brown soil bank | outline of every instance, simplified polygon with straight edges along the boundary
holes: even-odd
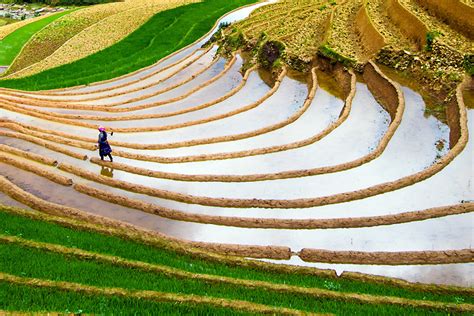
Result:
[[[382,265],[420,265],[439,264],[462,263],[469,263],[474,261],[474,250],[470,249],[454,250],[432,251],[395,252],[371,252],[349,251],[332,251],[316,249],[303,248],[299,254],[301,259],[308,262],[318,262],[342,264],[359,264]]]
[[[415,0],[420,4],[428,9],[433,14],[448,22],[448,24],[471,39],[474,39],[474,8],[458,0],[443,1],[437,0]]]

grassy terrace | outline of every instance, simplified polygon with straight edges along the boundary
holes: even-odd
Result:
[[[77,283],[86,286],[105,288],[118,288],[131,294],[138,290],[148,290],[183,295],[197,295],[202,297],[244,301],[272,307],[294,309],[302,311],[358,315],[382,314],[413,315],[422,313],[447,314],[441,310],[434,310],[384,304],[363,304],[343,298],[326,298],[309,294],[271,290],[262,285],[248,286],[255,281],[263,281],[272,284],[285,284],[307,289],[319,289],[345,293],[362,293],[378,297],[389,296],[427,301],[459,303],[474,303],[472,296],[455,293],[438,294],[427,291],[413,291],[397,286],[318,276],[303,271],[290,273],[261,267],[246,267],[207,260],[188,254],[181,254],[168,249],[154,247],[133,241],[89,231],[80,231],[35,219],[26,217],[6,208],[0,208],[0,273],[26,278]],[[0,310],[25,311],[45,311],[97,313],[131,313],[139,308],[141,312],[186,313],[227,313],[231,312],[209,304],[169,303],[159,303],[134,297],[99,294],[81,294],[74,290],[65,290],[24,284],[13,284],[0,280]],[[76,252],[83,251],[104,255],[111,260],[100,259],[91,255],[65,254],[64,250]],[[231,280],[243,280],[245,284],[218,280],[217,276],[227,277]],[[62,245],[61,251],[49,250]],[[185,277],[186,273],[193,273],[194,277]]]
[[[215,315],[227,315],[232,314],[227,309],[208,306],[193,306],[182,304],[167,302],[163,302],[157,303],[138,299],[109,297],[97,295],[86,295],[82,293],[72,292],[66,292],[52,289],[38,288],[33,287],[0,283],[0,300],[4,302],[10,302],[8,307],[4,306],[5,310],[16,311],[43,312],[47,311],[71,313],[77,314],[90,312],[114,314],[135,314],[137,310],[146,315],[151,315],[155,314],[164,315],[202,315],[206,313],[211,313]],[[237,310],[232,312],[237,315]]]
[[[39,90],[59,88],[91,83],[120,76],[150,65],[173,52],[192,43],[209,31],[219,17],[232,10],[244,5],[256,2],[256,0],[206,0],[202,2],[184,6],[158,13],[140,28],[118,43],[104,50],[85,58],[69,64],[48,70],[30,77],[0,81],[0,86],[5,87],[26,90]]]
[[[6,37],[2,40],[0,40],[0,65],[10,65],[17,55],[18,55],[22,48],[34,34],[50,23],[63,16],[71,12],[72,11],[63,11],[65,12],[58,13],[32,23],[26,25],[20,28]]]

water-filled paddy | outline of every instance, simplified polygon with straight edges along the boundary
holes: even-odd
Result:
[[[193,221],[173,220],[109,202],[79,192],[72,187],[56,184],[35,174],[1,163],[2,175],[24,190],[45,200],[133,224],[187,240],[227,244],[288,246],[294,252],[307,248],[341,251],[349,250],[370,252],[387,251],[460,250],[472,246],[472,213],[452,215],[448,213],[422,220],[409,219],[404,213],[472,201],[472,146],[474,111],[468,111],[470,139],[467,147],[443,169],[427,179],[380,194],[321,206],[270,208],[207,206],[205,202],[180,201],[147,195],[134,187],[129,191],[112,186],[107,178],[179,194],[213,198],[215,202],[238,198],[288,200],[336,195],[343,196],[390,181],[397,181],[430,167],[449,152],[449,127],[432,116],[425,115],[425,105],[420,95],[407,88],[402,88],[405,104],[399,125],[394,124],[389,114],[364,82],[357,82],[352,104],[345,104],[341,87],[331,88],[339,83],[321,73],[314,97],[304,109],[312,85],[289,74],[273,87],[257,70],[250,72],[246,83],[240,70],[245,61],[238,54],[234,64],[221,57],[214,58],[216,47],[206,52],[200,48],[207,38],[153,66],[129,76],[87,87],[80,87],[37,97],[46,100],[73,100],[75,104],[105,105],[122,104],[110,107],[125,112],[112,112],[35,106],[20,98],[28,109],[39,109],[53,113],[114,117],[111,121],[83,118],[76,121],[117,128],[143,128],[142,132],[116,132],[108,140],[128,143],[128,147],[113,146],[116,153],[147,155],[151,159],[159,157],[181,158],[192,160],[199,155],[210,155],[194,162],[164,163],[145,161],[146,157],[124,158],[114,154],[114,162],[151,171],[177,174],[167,175],[170,179],[140,175],[110,165],[100,166],[88,160],[80,160],[22,139],[0,135],[0,143],[55,159],[100,176],[104,183],[98,183],[61,170],[56,167],[29,162],[35,166],[71,178],[74,182],[175,211],[189,220],[190,215],[225,216],[226,226],[216,224],[216,217],[194,217]],[[442,283],[468,286],[473,284],[469,277],[473,264],[459,264],[383,266],[315,263],[306,263],[295,256],[286,263],[334,269],[339,273],[353,271],[401,278],[412,281]],[[236,216],[262,224],[273,218],[277,227],[278,220],[345,219],[368,217],[366,227],[319,229],[302,229],[301,223],[288,221],[294,228],[245,228]],[[95,128],[87,128],[46,120],[0,108],[0,117],[52,131],[67,133],[73,137],[89,137],[94,144],[97,135]],[[320,174],[279,177],[278,173],[340,166],[337,170]],[[403,220],[396,224],[370,224],[372,217],[399,214]],[[385,138],[387,145],[379,154],[346,169],[342,165],[371,155]],[[97,156],[97,152],[59,143],[62,148],[81,155]],[[182,175],[209,175],[215,179],[187,181],[172,179]],[[346,119],[324,136],[317,137],[341,118],[348,106],[352,106]],[[277,174],[270,181],[246,181],[254,174]],[[180,144],[170,149],[140,149],[133,146],[169,144]],[[252,9],[246,8],[225,18],[231,20],[249,15]],[[0,200],[9,205],[22,205],[0,192]],[[223,182],[219,180],[228,175],[241,176],[237,181]],[[147,115],[156,117],[119,119],[130,115]],[[213,155],[229,155],[224,159],[214,159]],[[146,128],[171,130],[146,132]],[[169,103],[147,107],[150,102]],[[27,159],[5,154],[22,162]],[[0,131],[14,131],[5,126]],[[394,135],[386,139],[391,129]],[[71,92],[81,93],[75,97]]]

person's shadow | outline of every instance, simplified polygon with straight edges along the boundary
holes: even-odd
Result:
[[[112,168],[107,167],[103,166],[101,168],[101,172],[99,173],[103,176],[106,176],[112,178],[113,178],[113,173],[114,169]]]

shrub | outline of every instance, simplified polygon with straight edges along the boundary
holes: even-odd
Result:
[[[258,60],[261,65],[265,68],[269,69],[276,66],[281,63],[281,59],[284,59],[285,46],[282,42],[271,40],[264,43],[261,47],[258,54]]]

